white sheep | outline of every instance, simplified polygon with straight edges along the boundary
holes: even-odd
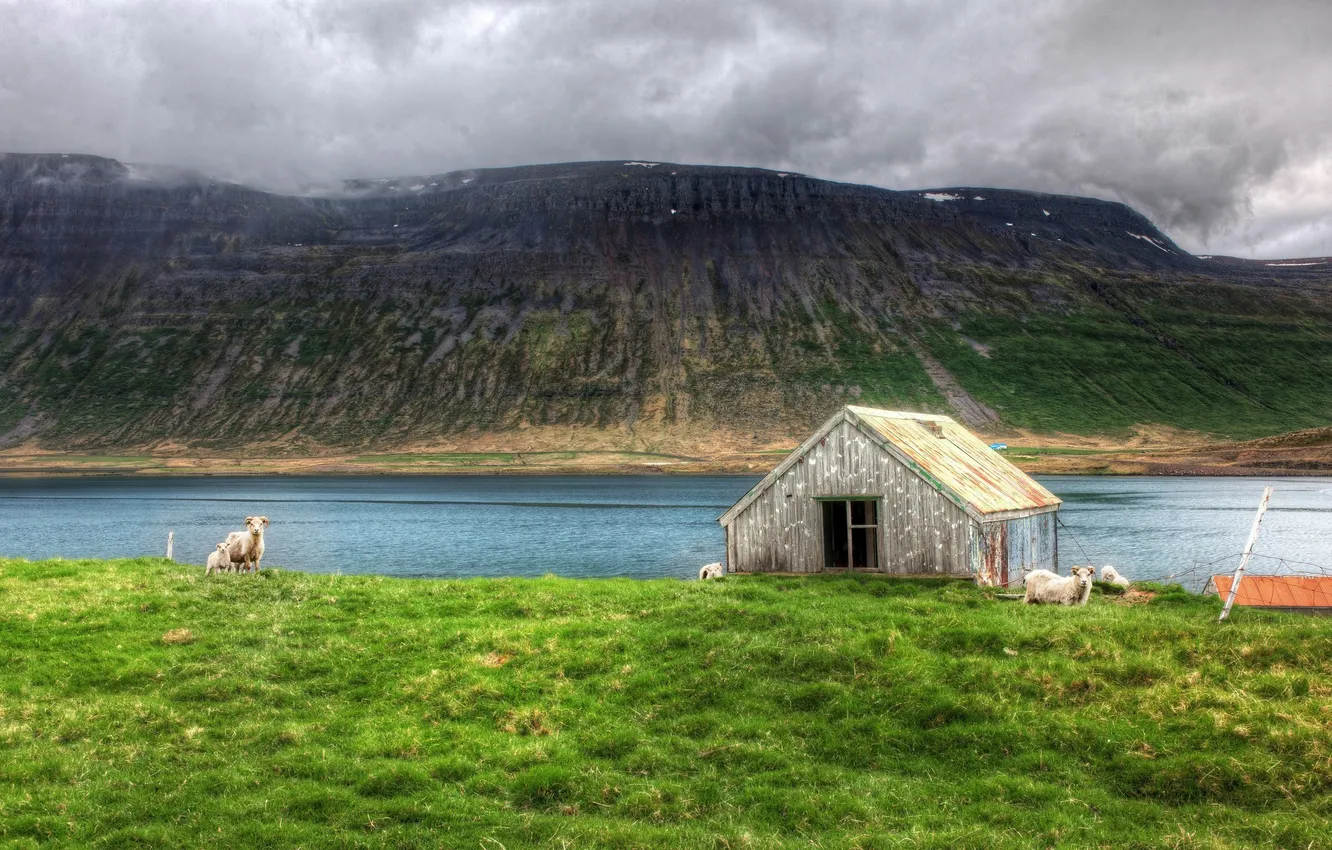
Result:
[[[1025,585],[1024,603],[1030,604],[1045,603],[1065,605],[1085,605],[1089,598],[1096,569],[1091,566],[1075,566],[1070,569],[1071,576],[1063,577],[1046,570],[1036,570],[1027,575]]]
[[[1130,580],[1123,576],[1112,566],[1107,565],[1101,568],[1101,581],[1106,582],[1119,587],[1128,588],[1131,584]]]
[[[241,571],[257,572],[260,568],[260,562],[265,550],[263,534],[269,523],[267,516],[245,517],[246,531],[230,533],[225,541],[231,564],[236,566]]]
[[[699,576],[699,580],[705,580],[719,578],[723,577],[726,573],[725,565],[721,562],[717,562],[706,565],[700,569]]]
[[[216,544],[216,549],[208,557],[206,566],[205,575],[209,575],[215,572],[231,571],[231,561],[227,549],[227,543],[224,542]]]

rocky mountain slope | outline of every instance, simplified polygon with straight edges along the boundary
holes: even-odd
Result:
[[[800,434],[844,401],[953,412],[987,432],[1121,433],[1147,423],[1244,439],[1325,424],[1332,420],[1332,268],[1318,258],[1291,265],[1192,256],[1126,206],[1094,200],[974,187],[898,192],[757,169],[632,162],[575,163],[348,182],[306,198],[272,194],[179,171],[140,168],[93,156],[0,155],[0,434],[4,443],[66,448],[250,445],[396,447],[525,428],[581,426],[635,440],[686,432],[731,441],[782,439]]]

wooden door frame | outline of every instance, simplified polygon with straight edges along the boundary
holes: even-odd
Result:
[[[885,539],[883,528],[883,505],[884,497],[879,495],[830,495],[813,497],[814,501],[821,504],[818,513],[824,552],[823,561],[820,571],[831,571],[836,569],[827,563],[827,539],[828,529],[823,526],[824,518],[822,503],[829,502],[841,502],[845,504],[846,521],[845,530],[847,542],[847,571],[852,572],[857,569],[854,565],[854,542],[853,529],[875,528],[875,567],[864,571],[884,572]],[[853,524],[850,502],[875,502],[875,524],[871,525],[862,524],[858,525]]]

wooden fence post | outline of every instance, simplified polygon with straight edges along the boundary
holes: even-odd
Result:
[[[173,560],[173,545],[174,531],[169,530],[166,549],[166,559]]]
[[[1272,487],[1265,487],[1257,513],[1255,517],[1249,538],[1233,577],[1229,593],[1218,621],[1221,622],[1226,620],[1236,597],[1239,586],[1259,533],[1260,526],[1272,492]]]

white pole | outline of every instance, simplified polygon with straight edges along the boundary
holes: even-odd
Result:
[[[1238,566],[1233,577],[1229,593],[1218,621],[1221,622],[1226,620],[1233,604],[1243,575],[1251,556],[1253,547],[1258,536],[1261,523],[1272,492],[1272,486],[1264,489],[1263,495],[1251,529],[1251,533]]]
[[[166,549],[166,559],[173,560],[173,545],[174,531],[169,530]]]

